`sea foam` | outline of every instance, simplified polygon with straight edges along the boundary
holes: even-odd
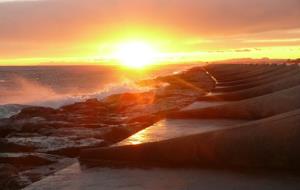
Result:
[[[127,80],[120,83],[116,83],[108,84],[100,90],[93,92],[82,94],[62,94],[56,93],[53,89],[40,85],[36,83],[33,84],[28,81],[24,82],[23,80],[23,92],[18,91],[9,93],[21,94],[20,96],[10,97],[6,99],[7,103],[2,100],[0,107],[0,118],[6,118],[18,113],[22,108],[29,106],[41,106],[45,107],[58,108],[62,106],[84,101],[88,99],[96,99],[100,100],[114,94],[129,93],[134,93],[143,92],[151,90],[151,88],[138,86],[134,81]]]

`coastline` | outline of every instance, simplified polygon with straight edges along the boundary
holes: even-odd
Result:
[[[234,169],[243,168],[298,169],[297,161],[298,155],[292,150],[287,151],[280,142],[297,138],[289,133],[297,130],[299,104],[298,99],[300,73],[298,65],[250,65],[209,65],[202,67],[196,67],[181,73],[144,81],[143,85],[155,86],[154,90],[138,93],[127,93],[112,95],[100,101],[96,99],[90,99],[85,102],[79,102],[71,105],[63,106],[58,109],[39,107],[26,107],[18,114],[7,119],[0,119],[3,152],[20,154],[2,154],[1,160],[8,164],[20,163],[19,168],[25,172],[32,167],[51,168],[49,172],[38,177],[30,179],[30,172],[23,176],[23,187],[28,179],[33,181],[26,183],[31,183],[54,173],[62,168],[52,168],[60,160],[71,158],[80,158],[81,164],[105,167],[110,166],[158,167],[193,168],[223,168]],[[286,128],[286,136],[278,136],[278,133],[283,133],[282,126],[288,123],[291,128]],[[191,126],[190,133],[180,133],[185,124]],[[284,144],[288,148],[296,147],[297,141],[293,141],[289,144]],[[167,128],[165,133],[158,133],[163,125]],[[266,150],[273,156],[261,157]],[[267,146],[255,146],[258,140]],[[193,126],[191,120],[199,119]],[[229,119],[230,123],[224,121],[219,119]],[[198,151],[195,158],[195,147]],[[176,123],[175,119],[183,119]],[[153,137],[152,141],[146,137]],[[273,129],[271,134],[268,128]],[[200,124],[206,119],[206,123]],[[203,127],[212,125],[206,129]],[[283,154],[286,158],[282,159]]]

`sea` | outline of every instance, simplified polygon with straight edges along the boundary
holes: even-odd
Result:
[[[104,66],[100,65],[94,66],[87,65],[75,66],[6,66],[0,67],[0,118],[7,118],[17,113],[26,106],[42,106],[55,108],[93,98],[101,99],[113,94],[129,92],[138,92],[150,89],[136,85],[136,81],[167,75],[182,71],[195,66],[194,64],[177,64],[175,65],[166,65],[153,67],[142,70],[138,70],[126,69],[119,66]]]

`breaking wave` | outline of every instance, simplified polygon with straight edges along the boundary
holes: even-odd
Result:
[[[151,71],[148,74],[140,76],[139,75],[132,77],[131,74],[129,78],[123,71],[121,75],[110,70],[95,68],[91,68],[98,72],[91,72],[90,68],[80,67],[54,68],[47,70],[50,68],[39,68],[31,67],[26,69],[22,68],[3,70],[6,75],[0,77],[0,118],[4,118],[9,117],[17,113],[26,106],[40,106],[56,108],[77,102],[81,102],[92,98],[96,98],[100,100],[110,95],[131,92],[142,92],[152,90],[148,87],[143,87],[136,84],[134,80],[139,80],[171,74],[176,71],[182,71],[192,67],[192,65],[176,65],[172,66],[168,66]],[[82,87],[86,81],[88,88],[82,88]],[[66,79],[67,83],[60,83]],[[83,84],[82,82],[86,77],[87,79]],[[63,91],[61,89],[56,87],[62,87]],[[60,77],[60,81],[56,79]],[[42,78],[45,80],[38,80]]]
[[[151,89],[147,87],[140,87],[133,81],[128,80],[120,83],[109,84],[105,85],[102,89],[97,91],[83,94],[61,94],[56,92],[52,89],[50,87],[44,86],[34,81],[30,81],[22,78],[18,78],[17,88],[13,90],[6,90],[0,89],[4,94],[0,100],[0,118],[6,118],[11,116],[17,113],[22,109],[27,106],[42,106],[47,107],[58,108],[62,106],[84,101],[88,99],[96,98],[96,99],[100,100],[111,95],[116,94],[132,92],[132,93],[143,92]]]

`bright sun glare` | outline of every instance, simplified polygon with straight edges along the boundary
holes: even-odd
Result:
[[[124,43],[117,46],[117,49],[114,55],[114,58],[121,64],[128,67],[135,68],[144,68],[145,66],[153,64],[156,60],[157,56],[157,52],[155,50],[150,44],[143,42],[126,42],[128,43]]]

